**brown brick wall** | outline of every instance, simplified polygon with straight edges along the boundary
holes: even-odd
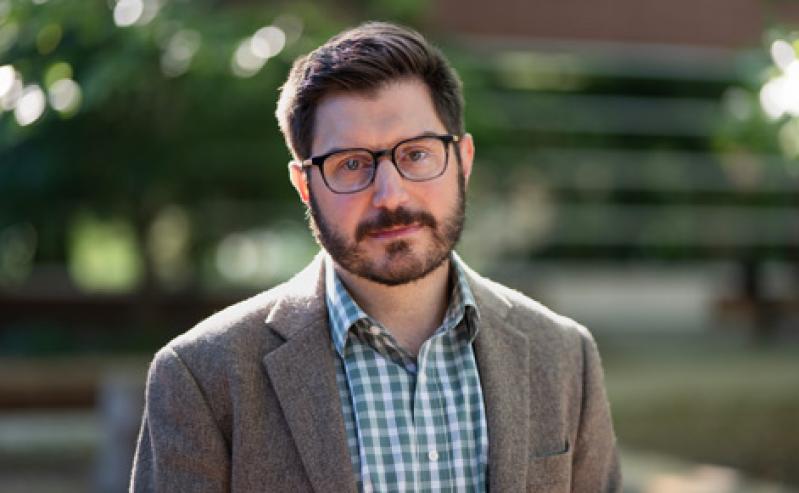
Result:
[[[762,31],[776,20],[789,24],[799,25],[799,1],[791,0],[770,1],[760,0],[432,0],[436,24],[448,30],[465,34],[546,39],[567,39],[676,44],[737,48],[761,46]]]

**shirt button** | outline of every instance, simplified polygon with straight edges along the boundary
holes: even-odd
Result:
[[[420,383],[423,384],[424,384],[427,382],[427,378],[426,374],[422,373],[420,373],[418,378]]]
[[[365,481],[363,485],[363,489],[364,493],[372,493],[373,489],[371,482],[367,481]]]
[[[380,331],[379,327],[373,325],[369,327],[369,331],[372,335],[376,336],[379,335]]]
[[[438,452],[435,450],[433,450],[428,453],[428,457],[430,461],[434,462],[438,460],[439,456]]]

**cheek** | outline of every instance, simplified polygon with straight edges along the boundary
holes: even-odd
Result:
[[[452,174],[448,173],[441,177],[441,181],[436,181],[428,182],[431,186],[421,194],[426,208],[431,212],[439,216],[448,214],[457,204],[459,193],[458,194],[459,187],[458,182],[457,169],[454,169]]]
[[[330,227],[343,233],[353,233],[358,223],[362,218],[360,201],[355,197],[348,195],[335,194],[326,189],[320,178],[318,184],[312,183],[311,192],[313,193],[320,212]]]

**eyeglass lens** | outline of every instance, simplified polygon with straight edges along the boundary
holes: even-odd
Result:
[[[446,145],[441,139],[434,137],[421,137],[400,144],[394,150],[392,158],[402,175],[408,180],[421,181],[437,177],[446,165],[447,154]],[[323,172],[328,184],[335,192],[350,192],[365,188],[371,181],[376,169],[377,164],[372,153],[364,149],[343,150],[331,155],[323,162]]]

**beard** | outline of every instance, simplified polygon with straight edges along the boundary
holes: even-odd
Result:
[[[426,276],[440,266],[449,256],[460,237],[465,219],[465,178],[458,162],[458,188],[457,201],[451,212],[440,221],[427,211],[412,211],[402,207],[393,210],[381,209],[376,217],[359,223],[352,241],[335,229],[325,218],[311,193],[307,217],[310,228],[316,240],[330,255],[335,262],[350,273],[377,283],[389,286],[395,286],[413,282]],[[381,256],[384,260],[370,258],[360,243],[372,233],[394,227],[410,226],[417,225],[430,230],[432,245],[427,250],[414,253],[411,242],[401,239],[387,243]]]

